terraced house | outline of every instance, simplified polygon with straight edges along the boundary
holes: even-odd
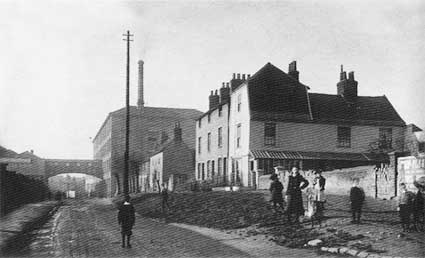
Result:
[[[196,176],[198,180],[212,179],[216,176],[224,176],[228,183],[236,183],[246,186],[256,186],[259,175],[272,173],[276,168],[288,171],[293,165],[303,169],[320,168],[324,170],[370,164],[386,163],[390,160],[385,153],[403,150],[405,123],[393,107],[385,95],[374,97],[358,95],[358,83],[354,77],[354,72],[346,73],[341,66],[340,79],[336,86],[336,94],[311,93],[309,87],[300,82],[295,60],[289,65],[288,74],[269,63],[252,76],[234,75],[230,83],[230,88],[222,87],[220,96],[212,91],[210,98],[210,108],[197,121],[196,133],[197,141],[196,166],[197,166]],[[222,89],[229,89],[229,98],[221,93]],[[219,148],[220,137],[226,142]],[[227,102],[221,100],[227,98]]]

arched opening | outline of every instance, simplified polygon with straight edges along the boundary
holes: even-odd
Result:
[[[98,197],[104,197],[105,193],[105,189],[102,185],[103,180],[97,177],[91,175],[80,173],[62,173],[48,178],[48,184],[49,188],[55,199],[61,198],[78,199],[82,199]]]

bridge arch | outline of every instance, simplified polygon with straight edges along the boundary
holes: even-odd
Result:
[[[45,159],[45,177],[48,178],[61,174],[74,174],[74,173],[90,175],[98,178],[103,179],[102,160],[83,160],[51,159]]]

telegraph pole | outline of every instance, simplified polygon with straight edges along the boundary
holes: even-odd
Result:
[[[135,35],[130,34],[130,31],[127,31],[127,33],[122,35],[126,37],[125,39],[122,39],[127,42],[127,53],[126,76],[126,127],[125,142],[124,163],[124,167],[123,188],[124,196],[128,196],[129,194],[129,187],[128,183],[129,175],[129,133],[130,121],[129,88],[130,64],[130,41],[134,41],[133,40],[129,38]]]

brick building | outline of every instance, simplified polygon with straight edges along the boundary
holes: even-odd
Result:
[[[174,129],[174,139],[165,144],[150,158],[149,174],[146,178],[148,182],[144,183],[144,184],[148,185],[148,190],[156,190],[159,184],[165,183],[168,187],[169,190],[174,191],[173,190],[194,178],[193,172],[195,169],[195,153],[194,149],[189,147],[182,139],[182,134],[184,133],[177,123]]]
[[[298,166],[302,169],[319,168],[327,170],[338,168],[380,163],[389,161],[386,152],[403,150],[405,123],[385,96],[372,97],[366,96],[358,96],[358,83],[354,78],[354,72],[346,73],[341,66],[340,80],[337,84],[336,95],[309,92],[309,87],[300,82],[296,62],[291,62],[288,74],[269,63],[252,76],[234,75],[230,83],[230,100],[228,105],[229,113],[226,121],[218,122],[217,110],[220,105],[211,105],[210,95],[210,109],[197,122],[197,179],[202,179],[202,173],[205,160],[209,158],[210,171],[216,171],[215,167],[220,156],[215,149],[208,149],[208,142],[217,142],[216,130],[220,127],[228,128],[227,172],[231,183],[239,183],[244,186],[256,186],[259,175],[272,173],[276,167],[287,171],[293,166]],[[204,124],[208,126],[208,119],[210,128],[201,129]]]
[[[138,106],[130,106],[130,149],[129,156],[130,160],[129,173],[129,188],[130,192],[135,192],[140,190],[140,177],[139,168],[141,164],[157,151],[158,147],[169,140],[173,136],[174,123],[179,123],[184,132],[183,141],[192,148],[195,148],[195,120],[202,114],[200,111],[193,109],[150,107],[144,105],[143,65],[143,61],[139,61],[138,102]],[[108,196],[122,192],[124,164],[125,136],[125,129],[126,109],[123,108],[109,113],[93,140],[93,148],[94,158],[102,160],[105,182]]]

